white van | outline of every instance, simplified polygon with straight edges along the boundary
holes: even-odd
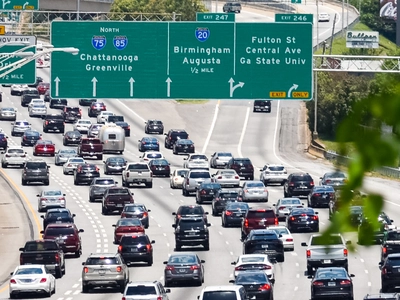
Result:
[[[114,123],[109,123],[107,124],[102,126],[99,132],[98,137],[101,141],[103,144],[103,152],[106,153],[111,153],[115,152],[120,153],[122,154],[124,150],[125,146],[125,132],[123,128],[119,126],[118,126]]]
[[[197,298],[200,300],[249,300],[249,298],[243,286],[241,285],[226,285],[224,286],[208,286],[202,289],[201,293]]]

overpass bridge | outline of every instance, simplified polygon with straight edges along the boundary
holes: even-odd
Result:
[[[46,11],[77,11],[78,4],[79,2],[79,12],[109,12],[111,5],[115,0],[39,0],[39,9]]]

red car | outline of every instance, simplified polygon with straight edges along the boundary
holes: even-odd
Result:
[[[33,156],[42,155],[46,155],[55,156],[55,146],[53,142],[49,140],[38,140],[34,146],[33,149]]]
[[[127,234],[138,233],[144,233],[145,231],[144,227],[140,219],[138,218],[122,218],[117,221],[117,222],[118,223],[111,226],[115,227],[114,234],[114,243],[118,245],[122,237],[123,236]]]
[[[45,94],[48,89],[49,91],[50,85],[51,84],[42,82],[37,86],[37,89],[40,95],[44,95]]]

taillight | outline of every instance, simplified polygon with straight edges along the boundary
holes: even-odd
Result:
[[[225,215],[229,216],[233,214],[232,213],[231,211],[225,211]]]
[[[145,145],[146,143],[147,142],[143,141],[142,144]]]
[[[88,273],[89,269],[88,271],[88,267],[84,267],[83,269],[84,273]]]
[[[189,268],[192,270],[197,270],[201,268],[197,265],[193,265]]]
[[[187,178],[186,183],[187,184],[189,185],[189,178]]]
[[[217,180],[218,179],[222,179],[222,176],[218,176]]]
[[[381,271],[382,273],[383,274],[387,274],[387,268],[385,267],[384,268],[383,267]]]
[[[310,258],[311,256],[311,250],[306,250],[306,254],[307,258]]]
[[[271,288],[271,286],[269,284],[265,284],[261,286],[257,289],[260,291],[264,291],[272,289]]]
[[[213,200],[218,201],[221,199],[218,197],[217,197]]]
[[[158,295],[157,300],[163,300],[163,297],[159,296]]]
[[[318,216],[314,215],[313,217],[312,215],[312,220],[318,220]]]
[[[172,271],[175,270],[174,266],[168,265],[167,265],[165,269],[166,270]]]
[[[351,283],[351,281],[349,280],[342,280],[341,282],[340,280],[340,285],[350,285]]]
[[[343,253],[346,258],[348,255],[348,249],[343,249]]]
[[[291,238],[287,238],[286,241],[289,242],[293,242],[293,239]]]
[[[7,157],[11,157],[12,156],[8,154],[4,155]]]
[[[121,266],[117,266],[116,270],[117,272],[121,272],[122,271],[122,267]]]
[[[292,216],[288,219],[290,219],[290,221],[294,221],[295,219],[296,218]]]
[[[126,172],[126,176],[128,179],[129,175],[129,171]]]
[[[40,283],[45,283],[47,280],[47,278],[41,278]]]
[[[261,269],[266,270],[272,269],[271,268],[271,266],[269,265],[264,265],[264,267],[263,265]]]
[[[16,280],[15,279],[11,279],[10,282],[12,284],[16,284]]]
[[[235,271],[239,271],[244,270],[244,268],[240,266],[236,267],[235,266]]]
[[[239,176],[235,176],[235,179],[240,179],[240,177]]]
[[[148,215],[147,211],[146,213],[145,211],[143,214],[143,217],[147,217]]]
[[[245,188],[244,193],[248,193],[248,190],[246,189]]]
[[[147,244],[146,246],[147,252],[150,252],[152,248],[151,244]]]
[[[56,261],[58,261],[60,257],[58,253],[56,253],[55,256]]]
[[[314,281],[313,284],[315,286],[322,286],[325,284],[323,282],[319,281]]]
[[[322,195],[319,193],[314,193],[313,196],[321,197],[320,196]]]
[[[314,186],[314,182],[312,182],[314,181],[310,182],[310,186]]]
[[[291,182],[290,181],[289,186],[294,186],[294,184],[295,183]]]
[[[206,191],[205,190],[201,190],[201,194],[204,195],[206,194]]]
[[[244,220],[244,227],[247,227],[245,228],[249,227],[249,222],[247,218]]]
[[[274,224],[277,225],[279,225],[279,221],[278,218],[275,218]]]
[[[129,124],[126,128],[126,129],[130,129],[130,125]]]
[[[49,123],[50,122],[46,120],[45,125],[47,126]]]
[[[121,253],[123,248],[121,245],[119,246],[118,247],[118,252]]]
[[[282,210],[286,208],[285,206],[280,206],[278,209],[278,210]]]
[[[384,247],[383,246],[382,251],[384,254],[387,254],[387,249],[388,248]]]

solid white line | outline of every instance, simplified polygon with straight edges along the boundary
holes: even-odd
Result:
[[[213,119],[206,139],[201,153],[205,153],[212,135],[216,122],[218,116],[219,110],[220,101],[218,101],[216,105]]]
[[[118,101],[128,110],[132,113],[138,118],[142,121],[145,122],[146,122],[146,120],[140,116],[130,108],[126,105],[122,102],[124,101],[118,100],[116,101]]]
[[[243,157],[241,150],[241,148],[244,138],[246,131],[249,118],[250,108],[251,107],[248,107],[246,113],[246,115],[244,123],[242,130],[242,132],[239,140],[238,149],[237,148],[239,156],[239,157]]]

